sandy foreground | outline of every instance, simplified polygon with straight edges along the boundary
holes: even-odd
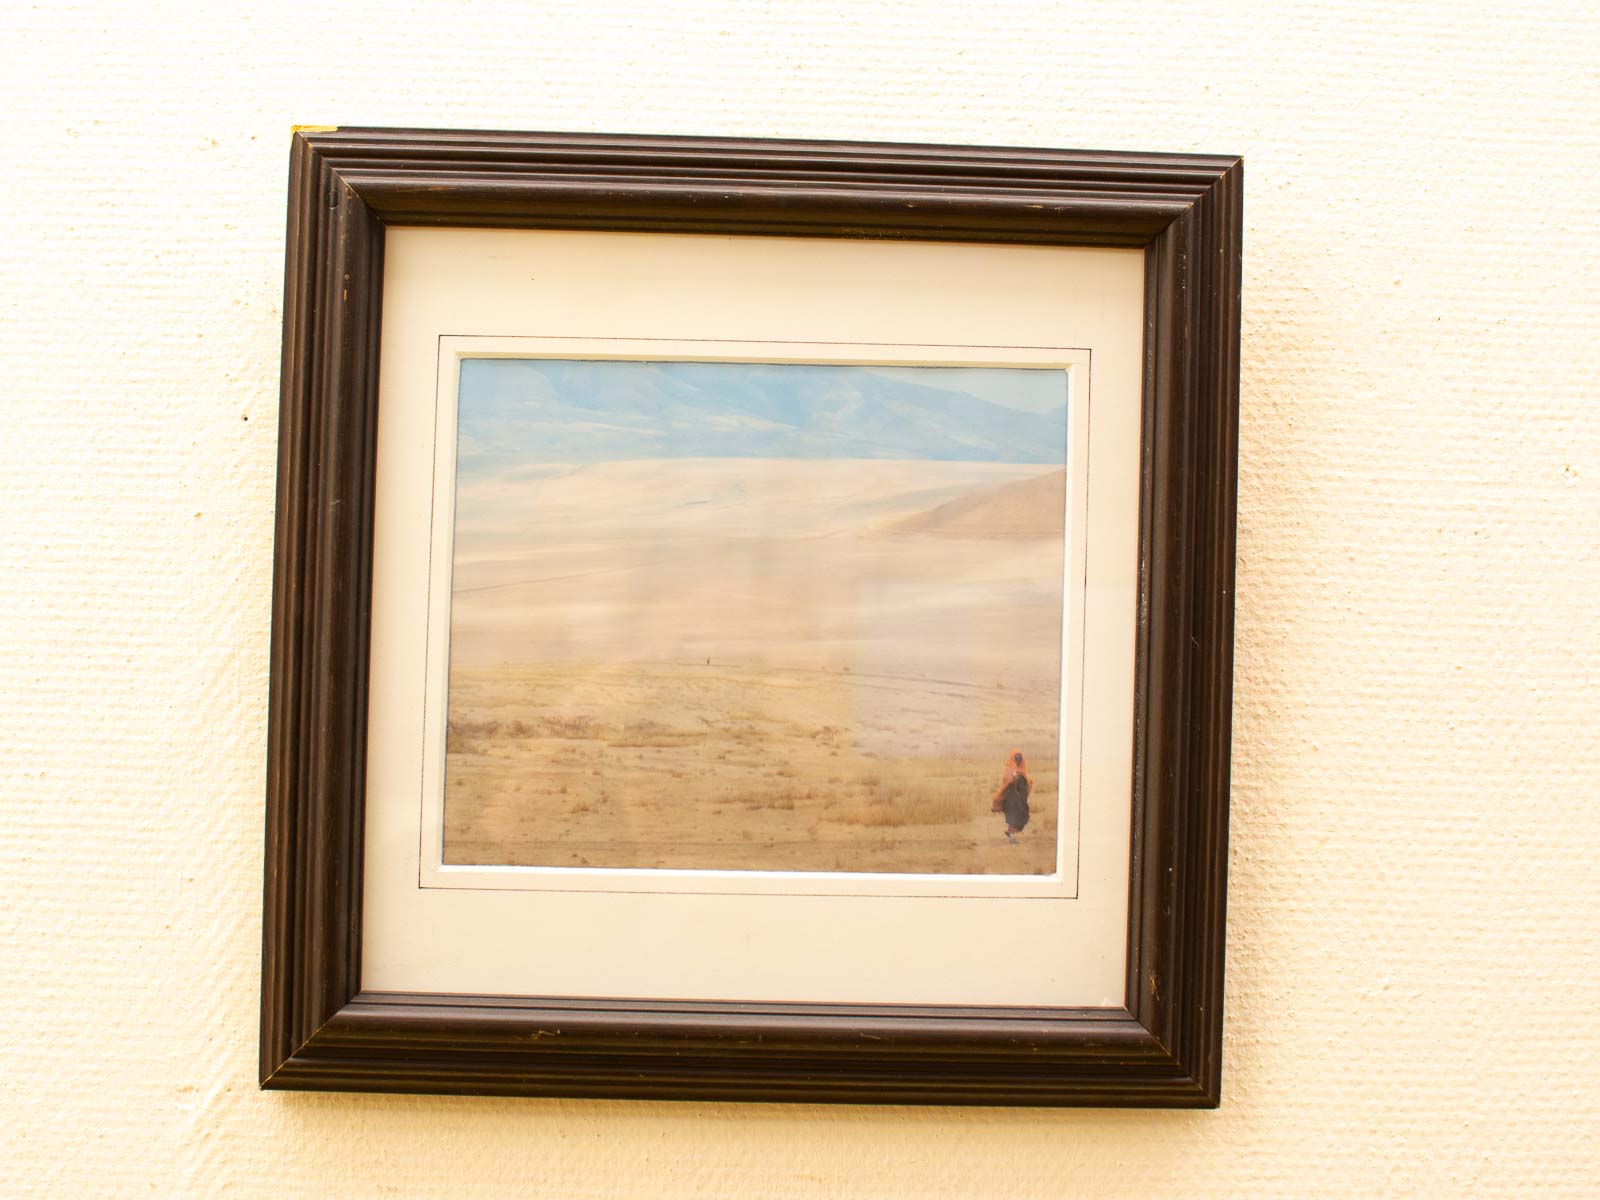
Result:
[[[461,483],[453,576],[445,805],[445,862],[467,864],[990,874],[1050,873],[1055,865],[1064,480],[1060,468],[973,463],[721,459],[533,467]],[[1012,846],[988,806],[1009,749],[1026,753],[1035,784],[1032,823]]]

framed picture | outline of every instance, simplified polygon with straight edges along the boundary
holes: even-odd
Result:
[[[296,133],[291,159],[268,765],[261,1083],[271,1088],[950,1104],[1215,1106],[1220,1094],[1237,404],[1241,164],[1230,157],[652,137],[325,129]]]

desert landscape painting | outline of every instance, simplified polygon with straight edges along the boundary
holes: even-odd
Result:
[[[1039,875],[1056,870],[1068,380],[1062,369],[485,358],[464,360],[460,371],[445,760],[445,864],[702,870]],[[1025,755],[1030,819],[1013,838],[992,804],[1013,751]]]

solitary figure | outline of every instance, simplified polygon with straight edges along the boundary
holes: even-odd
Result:
[[[1021,750],[1013,750],[1007,760],[1002,781],[993,798],[991,811],[1003,814],[1006,822],[1005,836],[1009,842],[1016,843],[1016,833],[1021,832],[1028,822],[1030,815],[1028,800],[1031,790],[1031,779],[1027,773],[1025,760]]]

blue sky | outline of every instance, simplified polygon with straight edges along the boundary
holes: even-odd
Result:
[[[1067,374],[1060,368],[893,367],[854,365],[546,359],[465,359],[461,368],[458,421],[459,464],[463,472],[528,462],[584,462],[650,458],[768,458],[891,459],[1065,463]]]

